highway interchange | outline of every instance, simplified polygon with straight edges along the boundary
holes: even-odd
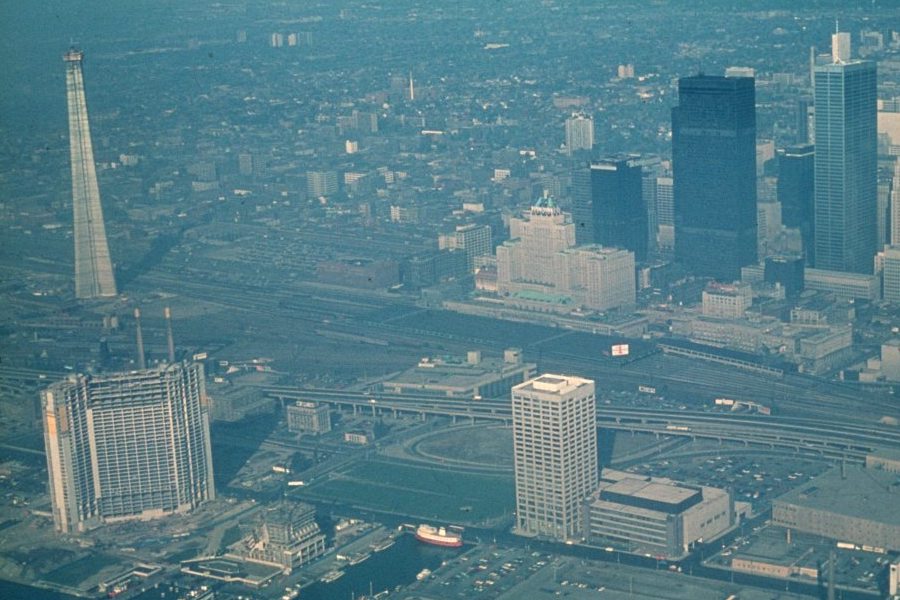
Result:
[[[900,431],[809,419],[677,410],[608,407],[600,405],[597,410],[598,427],[662,435],[671,435],[739,442],[749,445],[791,449],[799,452],[814,453],[822,457],[863,463],[867,454],[882,448],[900,449]],[[510,402],[504,399],[458,400],[425,396],[356,392],[342,390],[304,389],[281,386],[269,386],[265,388],[267,394],[282,401],[301,400],[324,402],[338,408],[351,410],[356,413],[433,416],[446,416],[456,419],[491,420],[509,423],[511,416]]]
[[[201,278],[159,266],[132,282],[138,297],[162,296],[177,289],[176,303],[204,305],[234,326],[230,332],[204,326],[205,315],[176,321],[178,344],[191,350],[227,353],[233,343],[265,348],[266,341],[292,341],[314,355],[317,345],[327,340],[333,353],[321,356],[322,360],[361,374],[368,362],[378,360],[405,369],[426,354],[461,354],[470,348],[498,354],[511,345],[524,348],[524,359],[538,363],[538,371],[570,373],[596,380],[599,398],[607,391],[635,391],[641,386],[651,386],[667,399],[659,407],[607,405],[598,400],[598,423],[603,427],[739,441],[819,452],[826,456],[858,460],[874,449],[900,447],[900,427],[885,424],[900,416],[897,400],[886,389],[877,393],[845,383],[789,373],[779,377],[657,352],[652,341],[635,341],[643,353],[629,361],[615,361],[597,350],[610,340],[602,336],[550,327],[505,322],[420,308],[407,297],[382,291],[351,290],[307,282],[238,284],[224,271],[209,271]],[[510,410],[504,399],[463,406],[431,399],[391,398],[394,408],[463,417],[500,418]],[[59,372],[4,366],[0,368],[0,385],[15,387],[28,383],[41,385],[63,375]],[[714,398],[721,397],[757,402],[772,409],[772,416],[709,413]],[[127,326],[111,338],[121,345],[130,346],[132,333]],[[276,371],[281,357],[273,355]],[[290,374],[281,383],[291,385]],[[289,391],[289,386],[269,391]]]

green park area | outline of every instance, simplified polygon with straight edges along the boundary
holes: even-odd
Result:
[[[320,500],[331,501],[379,511],[449,523],[486,524],[510,516],[514,508],[514,486],[512,474],[486,474],[455,471],[444,467],[435,467],[380,460],[368,460],[356,463],[344,471],[332,473],[331,477],[314,483],[302,491],[301,495]]]

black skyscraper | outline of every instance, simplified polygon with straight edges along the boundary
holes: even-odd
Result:
[[[800,229],[807,264],[814,264],[814,165],[815,153],[813,145],[805,144],[786,148],[780,151],[778,157],[778,179],[777,190],[778,200],[782,205],[782,221],[785,226]]]
[[[576,243],[580,245],[594,243],[609,247],[623,248],[634,252],[636,262],[646,261],[648,242],[648,214],[642,194],[642,168],[624,157],[606,158],[576,170],[573,179],[573,216],[576,226]]]
[[[691,273],[730,281],[740,277],[740,267],[757,262],[755,135],[756,131],[754,79],[749,77],[725,77],[701,75],[679,79],[679,105],[672,110],[675,223],[675,256]]]

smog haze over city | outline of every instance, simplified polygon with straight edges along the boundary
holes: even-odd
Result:
[[[4,599],[487,599],[858,600],[900,597],[900,7],[896,0],[391,1],[209,0],[7,2],[0,12],[0,593]]]

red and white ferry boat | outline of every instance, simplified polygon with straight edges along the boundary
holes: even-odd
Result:
[[[461,547],[463,542],[461,533],[454,531],[449,531],[444,527],[436,527],[421,523],[415,531],[415,538],[420,541],[429,544],[447,547]]]

